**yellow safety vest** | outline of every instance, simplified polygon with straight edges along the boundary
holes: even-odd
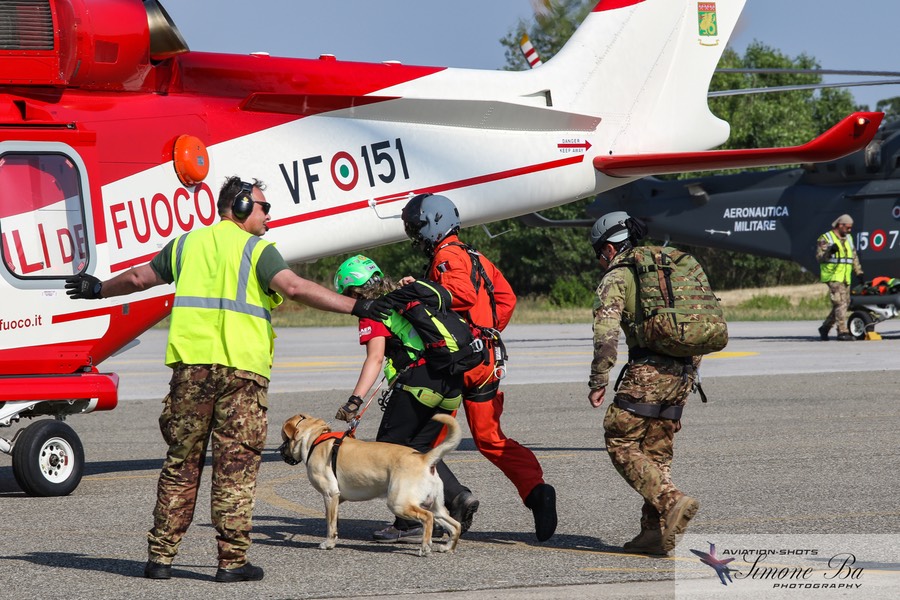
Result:
[[[831,230],[819,237],[820,240],[824,239],[827,243],[829,247],[833,244],[838,244],[838,252],[832,255],[824,262],[820,264],[820,281],[825,283],[832,282],[841,282],[849,286],[853,268],[853,246],[852,237],[849,233],[843,241]]]
[[[280,295],[263,290],[257,277],[256,267],[264,248],[270,244],[238,227],[235,223],[225,220],[217,225],[185,234],[175,240],[172,255],[172,268],[176,291],[171,317],[165,364],[217,364],[249,371],[269,378],[274,354],[274,331],[271,325],[271,310],[283,301]]]

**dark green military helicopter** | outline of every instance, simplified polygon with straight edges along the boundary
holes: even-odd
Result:
[[[873,140],[862,150],[833,161],[801,165],[797,167],[673,180],[645,177],[599,195],[586,209],[588,218],[576,220],[550,220],[535,212],[519,218],[527,225],[538,227],[591,226],[600,215],[621,209],[647,222],[650,238],[791,260],[815,274],[820,270],[815,258],[816,239],[830,229],[835,217],[848,213],[854,220],[853,239],[868,282],[875,277],[900,278],[900,119],[883,124]],[[721,68],[716,72],[752,74],[802,74],[876,77],[853,82],[800,84],[709,92],[710,97],[832,88],[898,84],[900,72],[853,70],[778,68]],[[879,322],[900,315],[900,294],[888,287],[885,294],[852,294],[849,328],[859,340]],[[526,35],[520,43],[524,57],[533,68],[535,53]]]
[[[865,149],[831,162],[807,164],[791,168],[663,181],[654,177],[640,179],[600,195],[587,208],[588,219],[573,221],[552,221],[535,214],[522,217],[529,224],[539,226],[559,226],[588,225],[601,215],[614,210],[624,210],[647,223],[651,238],[791,260],[816,274],[819,268],[814,256],[817,237],[829,230],[835,217],[847,213],[854,219],[853,238],[868,281],[877,276],[900,278],[900,119],[882,126],[876,137]],[[883,295],[852,295],[851,332],[861,339],[877,322],[900,315],[900,293]]]
[[[900,123],[899,119],[883,126],[874,140],[863,150],[834,161],[793,168],[665,181],[651,177],[639,180],[600,195],[588,208],[588,215],[595,218],[612,210],[624,210],[646,221],[652,237],[700,246],[738,251],[794,261],[814,273],[820,269],[814,257],[817,237],[830,229],[834,219],[845,212],[853,218],[856,249],[869,281],[878,276],[900,279]],[[900,293],[882,295],[852,295],[850,325],[853,334],[860,338],[877,322],[897,315],[900,310]]]

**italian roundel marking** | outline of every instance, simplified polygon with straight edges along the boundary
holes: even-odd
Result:
[[[886,234],[884,230],[879,229],[872,232],[871,239],[871,245],[873,250],[877,251],[881,251],[886,245]]]
[[[892,215],[894,219],[900,220],[900,204],[898,204],[893,207],[892,211]]]
[[[342,151],[335,154],[331,162],[331,173],[334,183],[342,190],[346,192],[352,190],[357,184],[359,175],[359,171],[356,163],[352,156],[346,152]]]

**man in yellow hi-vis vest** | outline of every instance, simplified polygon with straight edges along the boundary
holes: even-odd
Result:
[[[817,243],[816,258],[820,265],[820,281],[827,284],[832,305],[832,309],[818,331],[822,340],[827,340],[831,327],[836,326],[838,335],[837,339],[841,341],[851,341],[855,339],[848,329],[847,314],[850,301],[850,289],[851,277],[854,272],[862,281],[864,274],[854,248],[851,232],[853,220],[848,214],[842,214],[832,224],[832,229],[819,237]]]
[[[178,547],[193,518],[200,478],[210,438],[212,442],[212,521],[217,532],[218,568],[215,578],[218,582],[253,581],[263,579],[263,569],[247,562],[256,479],[267,434],[267,392],[274,350],[271,310],[286,297],[314,308],[379,320],[387,317],[391,309],[377,300],[353,300],[298,276],[290,269],[274,245],[261,239],[268,229],[270,204],[266,201],[261,181],[245,182],[233,176],[224,183],[217,201],[220,223],[173,238],[148,264],[141,265],[103,282],[84,272],[66,280],[67,294],[74,299],[96,299],[128,294],[166,283],[174,283],[176,288],[169,329],[166,362],[174,371],[159,424],[169,449],[158,482],[153,528],[148,533],[148,556],[143,575],[151,579],[169,579]]]

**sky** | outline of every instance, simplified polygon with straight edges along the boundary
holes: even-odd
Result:
[[[333,54],[339,59],[372,62],[394,59],[406,64],[491,69],[505,66],[505,48],[498,42],[515,27],[519,19],[529,20],[532,14],[531,0],[252,0],[161,0],[192,50],[233,53],[268,52],[273,55],[314,58],[324,53]],[[893,44],[900,18],[900,0],[857,0],[851,3],[832,0],[748,0],[730,46],[740,53],[755,39],[793,58],[803,52],[814,57],[823,68],[900,71],[900,55]],[[858,103],[873,109],[879,99],[900,95],[900,85],[850,88]],[[829,77],[825,81],[845,81],[849,78]]]

